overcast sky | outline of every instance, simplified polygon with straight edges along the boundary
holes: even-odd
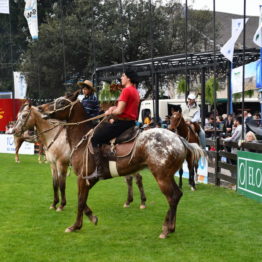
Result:
[[[243,15],[244,5],[244,0],[216,0],[216,11],[238,14]],[[259,5],[262,5],[262,0],[246,0],[246,15],[251,16],[259,16]],[[192,5],[194,9],[206,9],[213,10],[213,0],[188,0],[188,5]],[[182,0],[181,3],[185,2],[185,0],[184,1]]]

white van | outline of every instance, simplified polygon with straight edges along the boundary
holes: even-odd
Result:
[[[166,115],[171,115],[171,109],[173,108],[177,111],[182,106],[180,105],[185,104],[185,100],[183,99],[160,99],[159,102],[159,118],[160,116],[161,120],[164,120]],[[151,113],[151,117],[155,116],[154,115],[154,101],[152,100],[146,100],[142,102],[141,103],[140,108],[138,121],[141,122],[143,122],[143,120],[148,113]]]

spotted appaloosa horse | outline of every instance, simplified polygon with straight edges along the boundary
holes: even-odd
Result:
[[[56,211],[62,211],[66,204],[66,196],[65,192],[67,172],[70,161],[70,148],[68,143],[66,140],[66,130],[60,126],[55,125],[44,119],[42,117],[37,108],[26,102],[21,108],[18,114],[16,124],[14,128],[14,132],[18,136],[22,134],[27,130],[36,128],[37,136],[37,140],[42,143],[45,148],[46,156],[47,159],[50,164],[52,173],[54,197],[53,202],[50,207],[50,209],[56,209]],[[59,189],[61,194],[61,203],[57,209],[56,206],[59,202]]]
[[[117,158],[116,167],[119,176],[125,176],[136,172],[147,166],[151,171],[157,182],[169,205],[169,206],[159,238],[166,238],[168,234],[175,231],[177,206],[182,195],[181,191],[174,180],[174,174],[181,166],[185,158],[191,166],[200,158],[203,152],[197,144],[190,144],[184,139],[169,130],[158,128],[154,128],[140,133],[136,140],[133,153],[125,157]],[[86,120],[85,113],[81,104],[77,99],[80,89],[74,93],[74,94],[56,99],[54,102],[42,106],[38,109],[48,117],[67,121],[67,137],[71,148],[74,149],[71,160],[74,170],[78,177],[78,208],[76,220],[74,224],[66,229],[66,233],[81,229],[83,222],[83,214],[87,215],[92,222],[96,224],[98,220],[86,203],[90,189],[98,182],[98,178],[88,180],[88,176],[92,174],[96,168],[93,156],[87,144],[88,136],[93,125],[89,122],[85,124],[72,124]],[[108,161],[105,159],[103,167],[104,169],[103,179],[111,178]],[[86,152],[88,158],[83,158]]]
[[[179,112],[173,112],[172,116],[170,118],[170,130],[178,132],[177,133],[177,134],[183,137],[190,143],[197,143],[199,146],[199,138],[195,131],[195,129],[199,129],[199,126],[197,125],[192,124],[193,126],[187,124],[184,119],[181,113]],[[191,169],[189,166],[189,183],[191,187],[191,190],[196,190],[195,183],[195,174],[197,174],[198,164],[199,163],[195,163],[195,164]],[[182,181],[183,171],[182,167],[179,171],[179,187],[182,188]]]

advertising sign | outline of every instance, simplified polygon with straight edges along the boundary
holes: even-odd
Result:
[[[208,162],[206,158],[201,158],[199,161],[198,166],[197,175],[197,181],[195,182],[199,182],[207,184],[208,182]],[[189,178],[189,172],[188,168],[187,163],[188,162],[184,161],[183,166],[183,178]],[[179,177],[179,170],[175,175]]]
[[[257,89],[255,88],[261,88],[261,65],[260,60],[259,60],[245,65],[245,91]],[[243,77],[242,79],[243,73],[243,68],[241,65],[240,67],[234,68],[232,71],[231,79],[232,89],[232,94],[242,92],[242,87]]]
[[[237,171],[237,191],[241,194],[253,199],[255,199],[261,202],[262,202],[262,154],[256,153],[246,152],[242,151],[238,151],[237,156],[238,156]]]
[[[11,121],[12,121],[16,120],[16,116],[21,106],[24,102],[26,100],[16,99],[0,99],[0,131],[5,131],[5,128],[7,124]]]
[[[13,135],[3,134],[1,135],[0,136],[0,153],[15,153],[15,146],[14,139]],[[24,142],[19,150],[19,154],[24,154],[33,155],[34,153],[34,143],[32,143]]]

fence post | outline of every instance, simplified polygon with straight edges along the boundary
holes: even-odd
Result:
[[[220,166],[219,168],[218,163],[220,160],[219,152],[220,150],[220,137],[216,137],[215,140],[216,153],[215,162],[215,182],[216,186],[220,186],[220,178],[218,177],[218,173],[220,173]]]

